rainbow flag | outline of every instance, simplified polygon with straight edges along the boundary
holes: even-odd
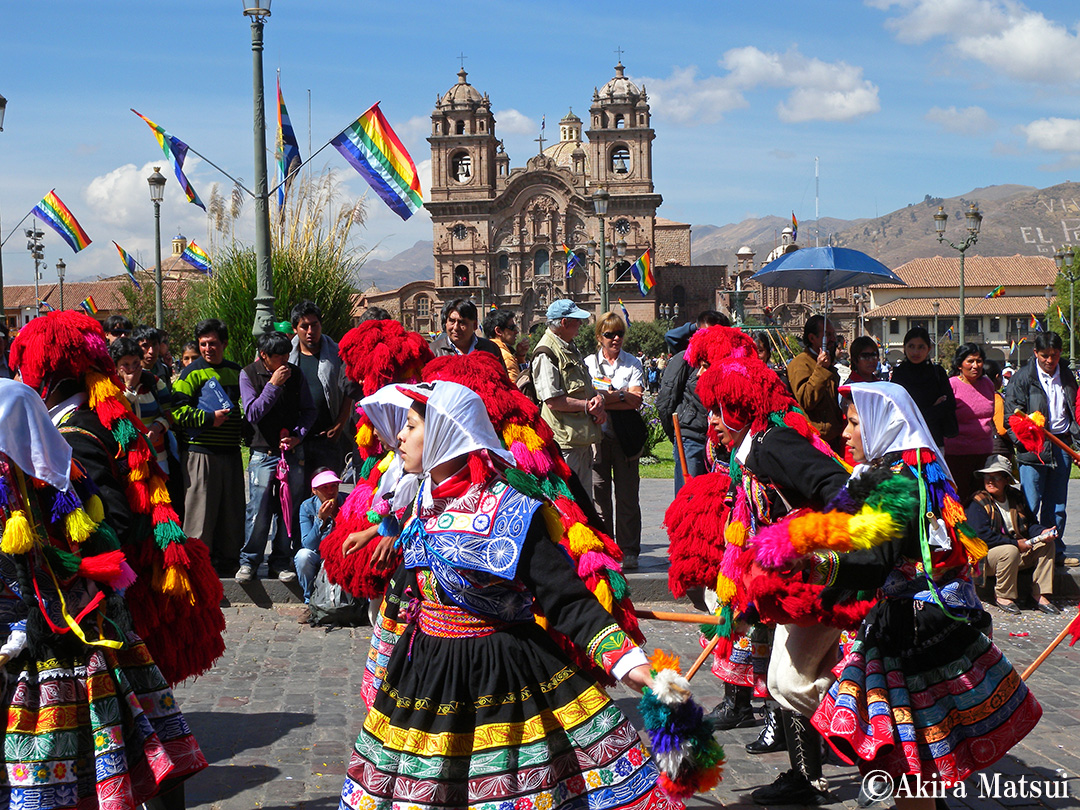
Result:
[[[147,123],[153,132],[162,151],[173,163],[176,178],[184,190],[189,202],[197,205],[205,211],[205,206],[184,174],[183,167],[189,148],[186,144],[175,137],[170,135],[161,127],[132,108],[131,111]]]
[[[286,191],[292,181],[291,174],[302,164],[298,142],[289,117],[280,87],[280,75],[277,80],[277,102],[278,110],[277,121],[278,125],[277,134],[277,195],[279,208],[283,208],[285,203]]]
[[[793,243],[797,241],[798,223],[795,215],[792,210],[792,241]]]
[[[1029,327],[1033,329],[1038,332],[1043,331],[1042,327],[1039,321],[1033,313],[1030,320]]]
[[[194,241],[191,241],[181,255],[181,258],[208,275],[212,275],[212,270],[210,258]]]
[[[650,255],[651,249],[645,251],[631,267],[631,272],[638,284],[642,296],[647,296],[649,292],[655,284],[655,277],[652,271],[652,264]]]
[[[114,240],[113,243],[117,250],[130,280],[137,290],[141,290],[141,286],[135,276],[135,270],[137,263],[132,256],[117,243]]]
[[[73,251],[77,253],[91,244],[91,240],[71,212],[55,193],[52,189],[32,210],[32,214],[41,219],[52,228],[72,247]]]
[[[1014,353],[1018,345],[1015,340],[1010,342],[1010,346],[1008,354],[1010,357]]]
[[[1057,305],[1057,312],[1060,322],[1064,325],[1071,331],[1071,327],[1068,321],[1064,316],[1060,305]]]
[[[994,289],[984,296],[985,299],[991,299],[1000,297],[1005,294],[1005,289],[1003,285],[999,285]]]
[[[405,221],[424,204],[415,164],[387,121],[376,103],[331,141],[354,169],[365,179],[388,206]]]
[[[50,304],[41,298],[37,299],[37,304],[40,311],[45,312],[51,312],[55,311],[55,307]]]
[[[564,243],[561,246],[564,251],[566,256],[566,278],[572,277],[575,269],[581,265],[581,261],[573,251]]]
[[[618,302],[625,322],[628,328],[631,322],[630,317],[625,307],[621,298],[617,300]]]
[[[84,310],[87,314],[92,316],[97,314],[99,310],[91,295],[77,305]]]
[[[953,328],[954,327],[950,326],[943,335],[943,339],[947,339],[951,340],[953,337]]]
[[[1017,344],[1017,346],[1021,345],[1025,342],[1027,341],[1027,337],[1021,337]]]

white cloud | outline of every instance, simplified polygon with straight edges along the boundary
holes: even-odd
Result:
[[[656,112],[684,123],[710,123],[719,120],[730,110],[748,106],[745,92],[764,87],[789,89],[790,93],[776,108],[779,119],[790,124],[816,120],[846,121],[880,110],[877,86],[863,78],[862,69],[840,61],[831,63],[803,56],[795,47],[785,53],[760,51],[757,47],[748,46],[727,51],[718,62],[727,74],[699,78],[695,67],[675,69],[668,79],[645,79]]]
[[[972,106],[958,110],[954,105],[947,108],[934,107],[929,110],[925,116],[925,120],[938,125],[944,130],[950,132],[969,135],[979,135],[993,131],[998,126],[983,108],[976,106]]]
[[[899,14],[885,22],[901,42],[918,44],[937,38],[946,39],[956,55],[979,62],[998,73],[1021,81],[1066,84],[1080,80],[1080,61],[1062,55],[1075,54],[1080,46],[1080,34],[1070,32],[1067,26],[1049,19],[1042,13],[1013,0],[871,0],[868,4],[886,11],[898,10]]]
[[[513,108],[492,113],[496,120],[496,131],[501,130],[510,135],[531,135],[539,132],[539,123]]]
[[[1069,153],[1075,153],[1080,152],[1080,120],[1053,117],[1034,121],[1027,125],[1020,128],[1026,137],[1028,145],[1042,150]]]

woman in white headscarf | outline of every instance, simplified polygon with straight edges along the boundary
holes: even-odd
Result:
[[[850,385],[845,437],[858,466],[846,489],[829,507],[836,512],[890,514],[896,531],[884,542],[869,549],[846,553],[816,552],[811,580],[827,586],[834,596],[846,591],[878,589],[878,601],[864,620],[851,651],[839,668],[840,676],[811,720],[844,759],[858,763],[864,772],[885,771],[896,781],[907,774],[932,790],[943,790],[994,763],[1034,728],[1042,709],[1006,658],[989,639],[990,620],[977,597],[968,574],[986,549],[967,526],[948,471],[935,452],[936,444],[914,402],[902,387],[889,383]],[[896,799],[898,806],[921,802],[933,808],[933,800]]]
[[[657,786],[658,771],[625,716],[588,675],[576,667],[535,620],[536,613],[571,638],[612,676],[639,690],[651,681],[644,653],[628,638],[579,579],[568,557],[548,534],[540,503],[512,489],[500,472],[515,463],[496,435],[482,400],[472,390],[450,381],[398,387],[412,402],[396,449],[404,475],[415,475],[418,485],[411,521],[402,530],[407,605],[396,618],[409,625],[393,649],[352,756],[342,794],[342,807],[357,808],[411,804],[446,807],[511,807],[550,810],[588,804],[590,808],[668,807],[670,802]]]

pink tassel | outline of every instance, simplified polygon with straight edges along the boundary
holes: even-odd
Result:
[[[787,570],[800,555],[796,553],[790,541],[787,523],[782,523],[762,528],[755,537],[752,544],[755,557],[760,564],[766,568],[778,570]]]
[[[108,582],[108,585],[116,591],[123,592],[132,585],[136,581],[137,577],[134,571],[126,561],[120,563],[120,573],[113,579]]]
[[[606,569],[613,570],[620,570],[619,565],[613,558],[606,554],[600,552],[590,551],[586,551],[581,557],[578,562],[578,572],[580,577],[587,577],[597,573]]]
[[[520,441],[513,441],[509,449],[516,461],[518,468],[526,472],[534,473],[532,454],[528,450],[524,443]]]
[[[554,467],[551,457],[545,449],[540,449],[531,453],[537,474],[541,476],[546,476],[552,472]]]

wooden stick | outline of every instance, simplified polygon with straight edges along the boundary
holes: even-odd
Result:
[[[684,481],[690,478],[685,452],[682,441],[681,428],[678,413],[672,414],[675,439],[675,446],[677,450]]]
[[[1054,650],[1066,637],[1069,633],[1075,618],[1073,618],[1051,643],[1035,660],[1032,664],[1027,667],[1021,675],[1021,678],[1026,681]]]
[[[1045,435],[1047,439],[1069,454],[1076,463],[1080,464],[1080,453],[1075,450],[1059,438],[1048,431],[1043,427],[1039,428]],[[1021,409],[1017,408],[1013,413],[1032,421],[1030,415],[1024,413]]]
[[[691,680],[696,673],[702,666],[705,662],[712,654],[720,640],[720,636],[716,635],[705,647],[688,672],[686,676],[687,681]]]
[[[655,611],[636,609],[633,611],[638,618],[693,624],[719,625],[721,621],[720,617],[704,614],[692,614],[662,611]]]

